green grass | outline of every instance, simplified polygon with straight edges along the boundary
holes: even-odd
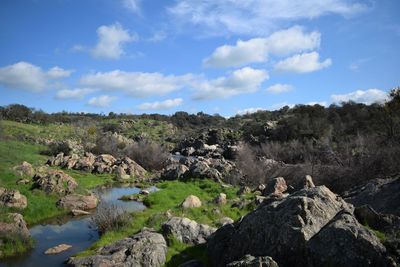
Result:
[[[1,253],[0,258],[5,257],[3,258],[17,255],[22,254],[28,251],[32,248],[33,248],[34,243],[32,239],[28,238],[29,239],[19,237],[18,235],[10,235],[3,239],[4,244],[0,247],[1,249]]]
[[[154,228],[158,232],[161,228],[161,224],[167,220],[165,212],[169,210],[174,216],[182,216],[187,217],[201,223],[215,226],[220,218],[227,216],[235,220],[239,218],[250,211],[249,209],[241,209],[231,207],[230,200],[237,198],[236,194],[239,189],[234,187],[228,188],[222,187],[221,185],[210,180],[192,180],[184,182],[180,181],[167,181],[156,184],[160,191],[148,195],[143,201],[148,207],[147,209],[133,213],[133,219],[129,226],[119,231],[110,231],[101,236],[100,240],[95,243],[87,250],[79,253],[77,256],[84,256],[93,255],[98,248],[134,234],[144,227]],[[193,247],[181,243],[173,239],[169,243],[168,258],[166,266],[175,266],[176,263],[194,258],[204,261],[206,258],[204,247],[200,246]],[[183,209],[179,206],[188,195],[195,195],[199,197],[202,202],[202,207],[190,209]],[[224,193],[227,195],[228,203],[222,206],[218,206],[213,203],[214,198],[220,193]],[[216,207],[220,212],[215,212]]]
[[[205,244],[200,245],[192,246],[185,244],[177,240],[173,237],[168,239],[168,249],[165,267],[174,267],[184,263],[191,259],[195,259],[202,262],[203,266],[208,266],[209,264],[208,257]]]
[[[75,134],[74,127],[69,124],[49,124],[45,125],[41,124],[29,124],[12,121],[2,120],[0,122],[0,126],[3,132],[2,134],[7,138],[19,140],[29,140],[35,138],[42,138],[60,140],[64,140],[70,138],[74,139]]]

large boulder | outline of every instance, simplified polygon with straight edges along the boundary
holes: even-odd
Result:
[[[145,230],[131,237],[126,238],[101,248],[97,251],[98,255],[80,258],[70,258],[67,263],[70,266],[127,266],[150,267],[156,267],[163,266],[166,260],[167,249],[167,245],[164,237],[160,234],[146,230]]]
[[[34,173],[34,169],[31,164],[25,161],[20,165],[18,165],[13,168],[13,169],[17,174],[18,175],[22,177],[29,177],[29,178],[33,177]]]
[[[183,202],[180,206],[186,209],[191,208],[196,208],[201,207],[202,204],[200,199],[196,196],[192,195],[189,195]]]
[[[0,206],[23,209],[27,207],[27,200],[26,196],[22,195],[18,190],[10,189],[8,189],[0,187]]]
[[[388,214],[394,214],[400,217],[400,175],[399,177],[390,179],[378,179],[372,180],[361,186],[355,188],[350,191],[345,193],[343,197],[347,202],[351,203],[356,206],[360,206],[368,204],[375,210],[381,213]]]
[[[307,242],[335,217],[338,212],[345,208],[351,210],[350,206],[324,186],[320,186],[314,188],[304,189],[297,192],[282,200],[273,202],[268,205],[263,205],[233,224],[226,225],[216,231],[210,238],[208,242],[208,250],[211,261],[216,266],[224,266],[229,263],[239,259],[247,254],[258,255],[268,255],[272,257],[282,266],[305,266],[307,262],[305,257],[307,248]]]
[[[285,180],[283,177],[279,177],[277,178],[271,179],[267,184],[264,190],[263,191],[263,195],[265,196],[272,195],[279,196],[283,194],[287,189],[287,185]]]
[[[237,261],[232,262],[227,265],[227,267],[279,267],[277,263],[270,257],[266,256],[261,256],[255,257],[249,254],[244,256],[244,257]]]
[[[76,154],[72,154],[69,156],[64,157],[63,161],[61,165],[63,168],[70,169],[74,168],[74,167],[78,161],[79,160],[79,156]]]
[[[386,249],[372,231],[362,226],[351,213],[341,212],[326,226],[315,236],[307,243],[309,262],[313,266],[388,266],[389,262],[386,258]]]
[[[164,236],[168,238],[171,235],[181,242],[188,244],[194,245],[201,244],[205,243],[207,238],[214,232],[216,231],[216,228],[211,227],[203,224],[199,224],[195,221],[187,218],[181,217],[172,217],[162,225],[162,231]]]
[[[13,235],[16,235],[22,238],[29,238],[30,234],[29,230],[28,230],[26,222],[24,220],[22,215],[17,213],[8,213],[5,217],[4,215],[1,221],[0,219],[0,237],[5,237]]]
[[[143,167],[133,160],[128,157],[125,157],[119,160],[127,166],[126,171],[131,177],[143,180],[146,176],[147,172],[146,171]]]
[[[72,177],[60,170],[52,170],[50,169],[43,172],[38,172],[33,178],[34,183],[33,187],[44,191],[47,193],[68,194],[73,192],[78,185],[76,181]]]
[[[98,198],[94,195],[93,194],[89,195],[71,194],[63,197],[59,200],[58,200],[56,204],[58,208],[67,209],[72,211],[73,210],[88,210],[96,208],[98,204]]]

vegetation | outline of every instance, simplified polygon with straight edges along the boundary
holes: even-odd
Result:
[[[185,182],[179,181],[167,181],[155,184],[160,190],[149,195],[144,200],[144,204],[149,207],[145,210],[132,213],[131,223],[126,227],[115,231],[111,230],[102,235],[99,241],[94,244],[86,251],[79,253],[78,256],[85,256],[94,254],[96,250],[100,247],[133,234],[139,231],[144,227],[154,228],[157,232],[161,230],[161,224],[167,220],[167,211],[175,216],[183,216],[208,225],[217,226],[218,220],[223,217],[229,217],[236,220],[254,208],[250,206],[244,209],[240,209],[232,206],[232,201],[238,198],[236,194],[239,189],[234,187],[223,187],[219,184],[210,180],[204,180],[189,180]],[[202,260],[206,260],[204,246],[187,246],[172,238],[168,242],[169,246],[167,266],[176,266],[177,262],[181,263],[185,254],[189,258],[194,258]],[[203,204],[201,208],[185,209],[181,208],[180,205],[187,196],[192,194],[199,197]],[[224,193],[227,195],[228,203],[221,206],[216,206],[213,202],[214,198],[220,193]]]
[[[118,231],[128,225],[130,221],[130,215],[121,208],[116,205],[112,204],[101,203],[97,208],[96,213],[91,219],[91,224],[97,229],[100,234],[103,234],[109,231]]]

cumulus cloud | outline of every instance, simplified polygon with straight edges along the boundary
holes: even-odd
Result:
[[[115,90],[124,92],[135,97],[145,97],[157,95],[163,95],[182,88],[194,77],[190,74],[181,76],[169,75],[167,76],[157,72],[152,73],[140,72],[127,72],[118,70],[107,72],[99,72],[92,74],[84,75],[79,82],[85,86],[114,91]]]
[[[92,49],[90,51],[93,57],[98,58],[115,59],[119,59],[125,52],[123,48],[124,44],[137,40],[138,38],[136,34],[130,34],[128,30],[124,29],[120,23],[116,23],[111,25],[102,25],[97,29],[98,41],[97,45]]]
[[[320,102],[316,101],[312,101],[314,102],[310,102],[306,103],[306,105],[315,106],[313,105],[318,105],[326,107],[328,106],[328,103],[325,101],[318,101]]]
[[[264,62],[267,60],[268,54],[279,55],[281,56],[315,49],[320,47],[321,34],[316,31],[306,33],[303,27],[295,26],[285,30],[278,31],[265,38],[254,38],[246,41],[238,40],[235,45],[224,45],[216,48],[212,55],[204,60],[203,63],[205,66],[216,67],[228,67],[244,65],[251,63]]]
[[[245,67],[234,71],[230,76],[226,77],[220,77],[216,79],[212,80],[203,80],[192,83],[192,85],[196,92],[193,98],[197,100],[202,99],[225,98],[245,93],[250,93],[258,91],[262,83],[269,78],[268,74],[265,70],[261,70],[255,69],[249,67]]]
[[[285,101],[286,102],[282,102],[278,103],[272,105],[271,108],[273,110],[278,110],[286,106],[290,107],[288,108],[292,108],[296,105],[294,104],[292,104]]]
[[[238,110],[236,114],[241,115],[256,113],[256,112],[266,110],[264,109],[259,107],[257,108],[251,107],[253,108],[249,108]]]
[[[35,92],[39,92],[49,88],[49,87],[54,86],[53,82],[59,79],[64,78],[69,76],[73,72],[70,70],[65,70],[57,66],[45,71],[40,67],[27,62],[22,61],[17,63],[0,68],[0,84],[10,88],[26,90]]]
[[[282,84],[278,83],[271,86],[266,89],[266,92],[274,94],[278,94],[288,92],[293,90],[293,86],[288,84]]]
[[[111,102],[117,99],[116,97],[107,95],[100,95],[102,96],[92,97],[93,98],[89,99],[88,104],[89,105],[100,108],[105,108],[110,106]]]
[[[67,89],[61,90],[57,92],[56,97],[58,99],[82,99],[87,95],[97,90],[90,88],[77,88],[75,89]]]
[[[370,89],[366,90],[359,90],[345,94],[335,94],[331,95],[331,99],[335,102],[338,103],[352,101],[367,104],[378,103],[382,103],[388,100],[388,96],[387,92],[377,89]]]
[[[367,5],[362,1],[334,0],[327,0],[323,1],[317,0],[251,0],[243,1],[221,0],[217,1],[177,0],[174,4],[167,9],[173,21],[183,26],[190,25],[194,25],[201,29],[204,33],[209,35],[234,34],[246,34],[253,35],[268,34],[280,24],[303,19],[312,19],[329,14],[336,14],[344,16],[351,16],[367,9]],[[187,28],[192,30],[193,28]]]
[[[142,110],[162,110],[171,108],[179,106],[183,103],[183,99],[181,98],[176,98],[174,99],[168,99],[164,101],[159,102],[159,101],[154,102],[150,102],[144,103],[139,105],[138,108]]]
[[[295,55],[278,62],[275,66],[275,70],[282,72],[306,73],[317,71],[324,68],[328,67],[332,64],[332,60],[329,58],[321,62],[319,60],[319,54],[316,52],[312,52],[310,53],[306,53]]]

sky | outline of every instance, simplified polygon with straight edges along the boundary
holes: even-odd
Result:
[[[172,114],[179,110],[194,113],[201,112],[231,116],[262,110],[273,110],[297,104],[319,104],[327,106],[349,100],[362,103],[384,102],[390,89],[400,86],[400,0],[179,0],[1,0],[0,5],[0,106],[17,103],[49,112],[59,111],[105,113],[111,112],[136,114],[149,113]]]

